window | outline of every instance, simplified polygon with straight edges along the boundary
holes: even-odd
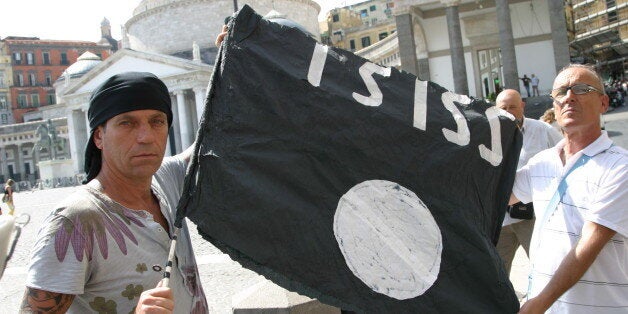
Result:
[[[17,72],[16,75],[16,80],[17,86],[24,86],[24,78],[22,73],[21,72]]]
[[[382,32],[384,33],[380,33],[379,36],[379,40],[381,40],[387,37],[388,35],[388,33],[386,32]]]
[[[362,46],[363,48],[366,47],[370,46],[371,42],[370,41],[370,37],[366,36],[368,37],[365,37],[361,38]]]
[[[43,64],[46,65],[50,65],[50,56],[49,52],[42,52],[42,56]]]
[[[46,71],[45,74],[45,82],[46,86],[51,86],[52,84],[52,78],[51,73],[50,71]]]
[[[618,18],[617,17],[617,11],[611,11],[607,13],[607,19],[609,23],[616,22]]]
[[[371,12],[376,11],[376,5],[371,5],[369,9]]]
[[[372,18],[371,20],[371,24],[374,25],[377,23],[377,18]]]
[[[56,98],[54,93],[52,92],[47,94],[47,103],[50,105],[52,105],[56,103]]]
[[[7,102],[6,98],[7,99],[5,95],[0,95],[0,109],[5,109],[3,110],[10,109],[7,106]]]
[[[40,103],[39,102],[39,95],[37,94],[31,94],[31,103],[32,107],[39,107]]]
[[[339,22],[339,14],[333,14],[332,17],[332,22]]]
[[[36,74],[33,72],[29,72],[28,79],[29,77],[29,82],[30,86],[35,86],[37,85]]]
[[[61,55],[61,64],[63,65],[67,65],[69,63],[67,58],[67,54],[66,52],[62,52]]]
[[[34,55],[32,52],[28,52],[27,54],[26,52],[26,56],[27,64],[29,65],[33,65],[35,64],[35,60]]]
[[[18,97],[18,108],[26,108],[28,104],[27,100],[27,96],[24,94],[19,94]]]
[[[363,18],[368,17],[368,13],[367,9],[364,9],[360,11],[360,16]]]
[[[2,114],[1,117],[1,121],[0,123],[3,124],[8,124],[8,115],[6,114]]]
[[[21,64],[21,59],[22,61],[21,54],[18,52],[14,52],[16,53],[13,53],[14,64],[19,65]]]
[[[351,51],[354,51],[355,49],[355,41],[356,40],[352,39],[350,41],[350,47]]]

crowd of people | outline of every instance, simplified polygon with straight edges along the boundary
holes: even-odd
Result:
[[[112,76],[96,89],[91,96],[88,113],[90,136],[85,155],[86,184],[56,207],[44,223],[32,251],[22,308],[22,312],[68,312],[73,313],[102,312],[207,313],[208,309],[198,272],[187,227],[174,226],[174,216],[192,146],[176,157],[164,157],[169,128],[172,124],[171,101],[165,84],[150,73],[128,72]],[[496,106],[511,113],[524,138],[511,199],[496,248],[508,272],[517,247],[523,246],[533,265],[527,301],[523,303],[520,313],[627,313],[628,307],[628,151],[614,144],[605,132],[600,129],[600,115],[608,109],[609,100],[600,77],[592,67],[571,64],[557,74],[551,93],[553,106],[547,123],[524,117],[525,104],[519,92],[509,89],[502,91],[496,99]],[[168,286],[164,284],[159,273],[146,268],[167,260],[170,240],[177,237],[178,243]],[[538,79],[533,75],[529,82],[538,95]],[[114,239],[112,246],[101,246],[105,238]],[[224,28],[217,40],[218,46],[226,34]]]
[[[610,106],[615,108],[621,106],[625,105],[625,100],[628,95],[628,82],[625,78],[620,80],[614,80],[611,82],[605,83],[604,90],[610,99]]]

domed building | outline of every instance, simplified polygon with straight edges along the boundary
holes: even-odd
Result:
[[[143,0],[135,9],[131,18],[125,23],[119,50],[102,62],[95,54],[86,53],[67,69],[54,85],[58,99],[58,105],[48,111],[47,118],[66,117],[70,138],[70,147],[74,173],[83,173],[84,149],[89,138],[88,133],[87,113],[91,92],[102,82],[111,76],[126,71],[151,72],[160,78],[166,85],[171,93],[174,118],[166,154],[171,155],[179,153],[193,143],[205,102],[206,91],[218,49],[213,42],[221,30],[226,17],[233,15],[233,2],[224,0]],[[319,29],[317,18],[321,6],[311,0],[239,0],[239,7],[248,4],[261,15],[272,21],[304,29],[318,39]],[[110,33],[109,20],[104,19],[101,24],[102,38],[113,45],[117,44],[116,40],[109,41]],[[275,8],[280,8],[281,13],[277,12]]]
[[[73,79],[75,80],[79,78],[88,72],[96,66],[102,61],[100,57],[88,51],[79,56],[76,62],[69,66],[61,75],[52,86],[55,88],[56,96],[56,103],[63,103],[62,97],[66,88],[68,87]]]
[[[190,50],[193,42],[197,42],[201,50],[201,58],[206,62],[204,56],[208,53],[203,53],[206,49],[215,50],[213,43],[224,23],[225,18],[231,16],[234,10],[232,1],[218,0],[143,0],[135,9],[131,18],[126,22],[125,26],[127,37],[123,39],[123,48],[129,48],[134,50],[173,55],[179,55]],[[311,0],[241,0],[237,2],[240,8],[246,3],[262,16],[275,9],[279,8],[286,18],[301,25],[318,39],[320,38],[319,26],[317,18],[321,6]],[[129,47],[124,47],[124,43],[128,41]]]

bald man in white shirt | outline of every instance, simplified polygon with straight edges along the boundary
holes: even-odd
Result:
[[[542,121],[523,117],[525,105],[519,92],[512,89],[506,89],[499,93],[496,99],[496,106],[499,108],[508,112],[514,116],[517,125],[520,129],[523,135],[523,142],[518,164],[517,169],[519,169],[525,165],[531,157],[541,151],[552,147],[562,139],[562,136],[550,125]],[[529,257],[529,252],[530,242],[534,225],[534,218],[528,219],[519,219],[511,217],[514,213],[516,208],[526,208],[530,211],[533,211],[532,203],[526,204],[519,203],[509,207],[505,216],[497,245],[498,252],[503,261],[507,273],[510,273],[511,266],[517,249],[521,245]]]

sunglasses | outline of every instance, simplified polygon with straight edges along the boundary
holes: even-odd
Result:
[[[586,84],[576,84],[571,86],[557,88],[552,90],[550,95],[552,99],[559,101],[563,99],[566,95],[569,90],[571,90],[573,94],[577,95],[581,95],[586,94],[590,92],[595,91],[601,94],[603,93],[596,88],[590,85]]]

